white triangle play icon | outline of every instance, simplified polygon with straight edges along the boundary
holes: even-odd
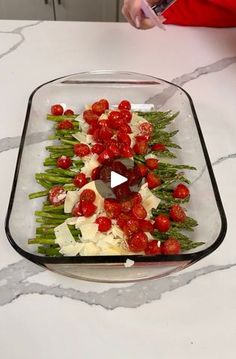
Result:
[[[121,184],[126,182],[128,179],[125,177],[113,171],[111,171],[111,188],[113,188]]]

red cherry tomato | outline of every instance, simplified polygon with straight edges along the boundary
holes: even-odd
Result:
[[[125,110],[120,110],[120,114],[122,118],[125,123],[129,123],[131,121],[132,117],[132,113],[130,111],[123,109]]]
[[[176,204],[175,203],[172,207],[171,205],[170,212],[169,210],[170,217],[173,221],[178,222],[184,222],[186,218],[186,215],[183,209],[180,205]]]
[[[151,135],[153,130],[153,128],[152,124],[148,122],[143,122],[145,123],[140,124],[139,128],[140,128],[141,133],[144,135]]]
[[[51,114],[55,116],[59,116],[63,115],[64,111],[63,107],[59,104],[54,104],[56,105],[51,106]]]
[[[120,110],[129,110],[131,109],[131,105],[129,101],[127,100],[123,100],[119,103],[118,108]]]
[[[77,144],[75,144],[74,147],[74,151],[75,155],[81,157],[86,156],[90,154],[90,149],[88,145],[81,143]]]
[[[106,183],[110,182],[111,180],[111,170],[110,166],[104,165],[100,168],[99,177],[99,179]]]
[[[68,169],[72,164],[72,161],[70,157],[64,156],[62,156],[58,158],[56,162],[57,167],[64,169]]]
[[[150,140],[150,136],[148,135],[139,135],[135,136],[136,143],[137,142],[148,142]]]
[[[129,250],[135,253],[141,252],[145,250],[148,244],[148,238],[146,234],[144,232],[140,231],[140,232],[133,234],[131,238],[130,238],[128,242]]]
[[[148,172],[148,168],[144,165],[142,164],[137,164],[136,167],[141,176],[141,177],[145,177],[146,176]]]
[[[93,125],[97,124],[98,118],[98,117],[93,111],[89,109],[90,110],[85,110],[83,113],[83,118],[89,125]]]
[[[111,111],[108,116],[108,120],[111,127],[111,128],[116,129],[118,130],[120,126],[124,123],[124,121],[119,111]]]
[[[161,180],[159,176],[155,174],[150,172],[150,173],[147,174],[146,180],[148,184],[148,188],[151,189],[153,189],[161,185]]]
[[[131,140],[130,136],[126,133],[118,131],[120,132],[117,133],[117,137],[118,141],[122,143],[122,144],[126,144],[128,146],[132,145],[131,144]]]
[[[180,253],[181,247],[180,243],[176,238],[172,238],[170,237],[162,243],[161,248],[162,253],[166,255],[175,255]]]
[[[107,147],[107,149],[109,153],[111,158],[118,157],[120,156],[120,150],[118,144],[118,143],[111,142]]]
[[[55,185],[50,189],[48,197],[50,203],[54,205],[54,206],[58,206],[63,204],[65,200],[66,195],[66,191],[65,191],[63,186],[59,185]]]
[[[98,126],[103,127],[101,126],[109,127],[109,121],[104,119],[102,119],[98,121]]]
[[[127,237],[130,237],[131,235],[140,231],[140,226],[139,221],[135,218],[130,217],[126,222],[124,225],[123,230]]]
[[[166,146],[160,143],[157,143],[152,145],[152,150],[154,151],[158,151],[162,152],[166,150]]]
[[[148,146],[147,142],[143,141],[139,141],[141,142],[136,142],[136,143],[133,148],[134,152],[137,154],[138,154],[142,155],[147,153]]]
[[[126,144],[125,143],[122,147],[121,145],[120,152],[121,157],[128,158],[133,157],[133,152],[130,146]]]
[[[91,152],[95,154],[99,154],[105,150],[105,146],[103,144],[97,143],[93,145],[91,149]]]
[[[80,197],[80,201],[83,202],[91,202],[91,203],[95,201],[96,197],[96,193],[93,190],[89,189],[85,189],[81,192]]]
[[[79,173],[77,174],[76,174],[73,180],[73,183],[76,187],[81,188],[86,184],[87,184],[87,180],[85,174],[83,173]]]
[[[128,177],[128,184],[131,186],[135,186],[133,185],[139,184],[142,178],[140,174],[137,170],[136,168],[131,168],[130,170],[129,168]]]
[[[74,206],[72,210],[72,215],[75,217],[82,216],[82,213],[81,202],[77,202]]]
[[[145,232],[148,232],[153,233],[154,231],[154,226],[151,221],[143,219],[141,219],[140,221],[139,219],[139,224],[141,229]]]
[[[102,164],[108,163],[111,157],[110,158],[110,154],[108,150],[105,150],[98,156],[97,161]]]
[[[127,124],[125,123],[126,124],[122,124],[119,129],[119,132],[124,132],[122,133],[128,134],[132,133],[131,127]]]
[[[170,221],[169,217],[163,214],[158,215],[155,219],[155,228],[159,230],[161,232],[167,232],[169,230],[170,226]]]
[[[183,184],[178,184],[176,188],[174,189],[173,193],[173,197],[176,198],[184,199],[189,196],[190,192],[188,188]]]
[[[133,204],[133,206],[141,203],[142,201],[142,197],[140,193],[136,192],[134,192],[131,199]]]
[[[99,101],[103,106],[105,109],[105,110],[109,109],[109,103],[107,99],[100,99]]]
[[[121,213],[118,217],[117,221],[117,225],[123,230],[125,225],[126,225],[126,222],[130,219],[130,215],[129,215],[125,213]]]
[[[91,177],[92,180],[96,180],[99,179],[100,173],[100,171],[101,167],[99,166],[97,167],[92,170]]]
[[[145,254],[148,255],[157,255],[161,254],[161,246],[158,246],[158,242],[157,240],[153,240],[149,242],[148,241],[147,247],[145,249]]]
[[[132,193],[129,186],[128,182],[126,182],[114,187],[113,190],[114,193],[118,201],[121,201],[130,197]]]
[[[157,159],[153,158],[149,158],[145,160],[145,163],[147,167],[151,170],[157,169],[158,167],[158,165],[159,161]]]
[[[127,200],[123,200],[121,203],[121,205],[122,213],[128,213],[132,210],[133,204],[132,199],[125,199]]]
[[[64,113],[65,117],[66,116],[74,115],[74,111],[70,109],[67,109]]]
[[[108,127],[104,126],[102,126],[99,131],[98,136],[100,141],[105,143],[106,141],[110,140],[113,135],[113,131]]]
[[[120,161],[114,161],[111,166],[112,171],[116,172],[121,175],[126,177],[128,173],[127,167]]]
[[[106,108],[106,106],[105,108],[103,102],[97,101],[99,102],[95,102],[92,106],[92,110],[96,115],[100,116],[105,112]]]
[[[108,217],[112,219],[117,219],[121,212],[121,204],[117,201],[115,199],[111,199],[109,198],[104,200],[104,209]]]
[[[89,217],[93,215],[96,212],[97,206],[93,204],[95,203],[89,202],[85,201],[87,202],[81,202],[81,207],[82,215],[85,217]]]
[[[69,120],[62,120],[64,121],[60,121],[58,124],[57,129],[62,130],[73,130],[74,128],[74,127],[73,123]]]
[[[103,216],[96,218],[96,222],[98,225],[98,230],[101,232],[108,232],[106,231],[110,230],[112,224],[111,219],[104,216]]]
[[[147,216],[147,212],[143,206],[141,205],[143,204],[137,204],[132,208],[132,212],[135,218],[139,219],[143,219]]]

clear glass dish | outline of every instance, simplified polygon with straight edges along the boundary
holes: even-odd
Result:
[[[6,221],[6,231],[8,239],[17,252],[26,258],[53,271],[69,276],[88,280],[110,282],[127,282],[163,276],[186,267],[199,260],[214,251],[223,240],[226,233],[227,223],[217,186],[193,103],[187,92],[176,85],[160,79],[137,73],[105,71],[95,71],[76,74],[51,81],[38,87],[30,97],[19,152]],[[28,238],[33,238],[35,231],[35,222],[34,211],[40,208],[42,199],[28,200],[28,194],[42,189],[34,181],[34,174],[43,170],[43,161],[46,156],[45,146],[52,142],[47,140],[52,124],[44,119],[53,103],[65,103],[67,107],[83,109],[84,104],[91,103],[100,98],[108,98],[111,103],[115,104],[124,97],[137,104],[153,104],[155,110],[166,110],[179,111],[178,119],[173,122],[170,129],[178,129],[179,133],[175,136],[175,140],[182,148],[178,153],[177,162],[195,166],[198,171],[187,171],[186,175],[191,181],[191,200],[188,206],[188,214],[196,219],[199,224],[192,235],[192,239],[206,242],[203,246],[179,255],[171,255],[147,256],[143,255],[129,256],[47,257],[37,254],[36,247],[27,244]],[[133,266],[128,268],[124,266],[128,258],[134,261]]]

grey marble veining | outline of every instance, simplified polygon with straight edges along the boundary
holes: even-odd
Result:
[[[15,44],[6,51],[2,53],[0,53],[0,60],[11,53],[19,48],[25,40],[25,37],[23,33],[23,30],[30,27],[36,26],[41,23],[42,23],[42,21],[38,21],[31,24],[29,24],[22,26],[16,28],[11,31],[0,31],[0,33],[5,34],[11,34],[18,35],[19,39]]]
[[[161,299],[162,295],[187,285],[199,277],[218,271],[222,271],[230,269],[236,266],[236,263],[225,265],[213,265],[209,266],[189,272],[180,274],[177,276],[171,276],[150,281],[140,282],[131,285],[125,288],[111,288],[100,293],[91,291],[86,293],[72,288],[63,288],[59,286],[27,282],[27,278],[40,273],[43,269],[24,260],[10,265],[6,268],[0,270],[0,306],[8,304],[21,296],[29,294],[51,295],[60,298],[68,298],[84,302],[90,305],[97,305],[110,310],[121,307],[126,308],[136,308],[146,303]]]

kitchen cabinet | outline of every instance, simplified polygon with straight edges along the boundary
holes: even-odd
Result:
[[[4,19],[35,20],[54,20],[54,0],[0,0],[0,19]]]
[[[48,20],[75,21],[105,21],[109,22],[118,21],[119,18],[118,9],[119,0],[53,0],[0,0],[0,19]]]
[[[55,11],[57,20],[69,20],[71,21],[75,20],[84,21],[105,21],[110,22],[117,21],[117,17],[118,15],[117,11],[118,5],[117,7],[118,0],[95,0],[97,1],[91,0],[55,0]]]

